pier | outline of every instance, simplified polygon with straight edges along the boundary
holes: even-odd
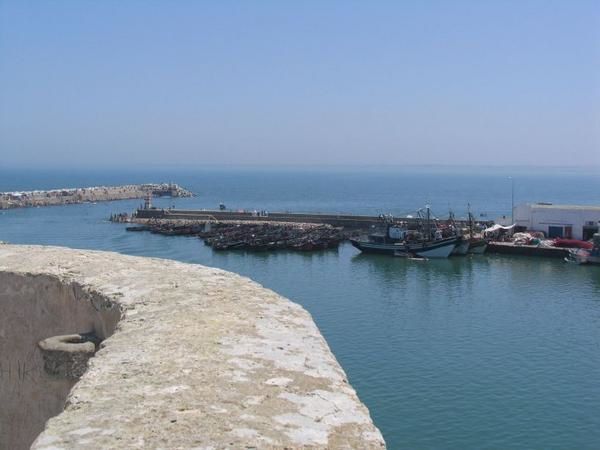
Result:
[[[537,245],[516,244],[511,242],[505,242],[489,241],[486,252],[491,253],[527,256],[538,256],[563,259],[569,256],[569,248],[552,247]]]
[[[251,211],[209,210],[151,209],[139,209],[136,213],[137,219],[163,219],[201,221],[209,222],[236,221],[279,222],[295,223],[326,224],[335,227],[342,227],[347,230],[362,230],[382,225],[383,216],[376,216],[328,213],[310,213],[270,212],[264,215]],[[394,221],[403,221],[416,226],[422,219],[415,217],[394,217]],[[460,226],[468,226],[467,221],[455,220],[456,224]],[[488,226],[493,222],[486,221],[481,223]]]

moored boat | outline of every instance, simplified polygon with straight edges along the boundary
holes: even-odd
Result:
[[[458,237],[451,237],[449,238],[419,242],[407,242],[403,241],[391,242],[377,242],[372,239],[366,240],[351,240],[352,245],[366,253],[376,253],[404,257],[413,257],[415,256],[427,258],[447,258],[454,249],[458,241]]]
[[[451,255],[465,255],[469,252],[470,244],[469,240],[463,237],[458,237],[457,239],[457,243],[455,247],[451,253]]]
[[[405,223],[386,223],[386,228],[385,233],[376,234],[372,234],[365,238],[361,239],[350,239],[353,246],[366,253],[376,253],[402,257],[441,258],[447,258],[452,252],[456,248],[457,244],[462,243],[462,238],[454,234],[450,236],[443,236],[442,231],[436,228],[432,233],[432,224],[430,218],[429,208],[428,207],[424,225],[422,231],[409,230]]]
[[[600,265],[600,233],[593,234],[592,249],[586,248],[570,249],[570,254],[568,260],[576,262],[579,264],[589,264]]]
[[[468,240],[469,244],[468,253],[477,254],[482,254],[486,251],[487,245],[487,241],[481,237],[472,237]]]
[[[480,234],[475,232],[475,221],[470,209],[470,203],[468,206],[468,228],[461,228],[454,219],[454,214],[450,211],[448,222],[448,226],[452,229],[452,234],[456,234],[459,238],[458,242],[451,255],[483,254],[487,247],[487,242]]]

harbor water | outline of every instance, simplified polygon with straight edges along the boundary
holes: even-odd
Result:
[[[307,308],[392,449],[600,449],[600,267],[579,266],[552,259],[485,255],[425,261],[361,254],[348,243],[338,249],[313,253],[276,252],[272,253],[214,252],[197,238],[125,232],[125,225],[108,223],[110,213],[130,212],[141,203],[140,199],[100,203],[0,211],[0,240],[15,243],[58,245],[172,259],[222,268],[245,275]],[[510,213],[512,186],[516,203],[530,201],[578,204],[600,204],[600,176],[593,172],[544,169],[405,168],[381,170],[288,170],[210,169],[182,172],[57,172],[0,171],[0,191],[173,181],[199,194],[195,198],[155,199],[157,207],[214,208],[222,202],[232,209],[339,212],[406,215],[427,204],[440,216],[452,208],[458,217],[466,213],[467,206],[487,220]]]

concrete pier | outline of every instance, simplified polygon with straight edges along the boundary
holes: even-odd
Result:
[[[269,212],[267,216],[258,216],[249,211],[238,212],[234,211],[208,210],[150,209],[138,209],[136,218],[143,219],[173,219],[203,221],[253,221],[327,224],[349,230],[360,229],[368,229],[382,224],[382,218],[378,216],[357,215],[347,214],[311,213]],[[423,219],[401,217],[396,217],[395,220],[401,220],[415,225]],[[456,224],[466,225],[466,222],[457,220]],[[485,222],[486,226],[492,222]]]
[[[569,250],[565,248],[541,246],[537,245],[529,245],[515,244],[511,242],[495,242],[493,241],[488,243],[486,251],[488,253],[506,254],[524,256],[538,256],[554,258],[566,258],[569,254]]]
[[[0,368],[26,368],[0,374],[0,448],[23,449],[33,443],[33,449],[210,448],[255,448],[382,449],[386,444],[309,314],[301,307],[246,278],[217,269],[165,260],[125,256],[109,252],[81,251],[55,247],[0,245]],[[97,336],[100,341],[97,352],[87,340],[81,336]],[[61,370],[64,358],[74,370]],[[69,356],[80,351],[80,358]],[[81,376],[82,364],[88,367]]]

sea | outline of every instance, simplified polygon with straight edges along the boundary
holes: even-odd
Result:
[[[142,200],[118,201],[0,211],[0,240],[12,243],[55,245],[165,258],[221,268],[247,276],[299,304],[309,311],[391,449],[600,449],[600,267],[580,266],[555,259],[490,255],[480,255],[423,261],[364,254],[344,243],[338,249],[309,253],[288,252],[256,253],[241,251],[215,252],[198,238],[126,232],[125,225],[108,222],[111,213],[132,212]],[[157,207],[214,209],[222,202],[230,209],[303,212],[412,215],[427,204],[438,218],[452,213],[463,218],[469,209],[482,220],[510,217],[511,205],[526,202],[600,205],[600,174],[598,168],[426,167],[300,168],[215,167],[179,169],[51,170],[0,169],[0,191],[11,191],[173,181],[198,194],[194,198],[154,199]]]

